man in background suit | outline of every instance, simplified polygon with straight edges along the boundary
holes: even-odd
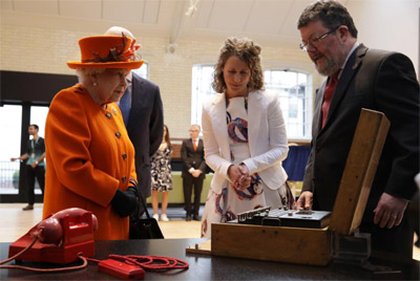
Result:
[[[183,161],[183,168],[182,173],[185,208],[186,212],[186,220],[190,221],[192,215],[194,220],[199,220],[199,215],[200,201],[203,183],[205,177],[206,167],[207,167],[204,158],[204,151],[203,142],[199,137],[201,127],[195,124],[190,126],[190,138],[183,141],[181,148],[181,157]],[[194,188],[194,204],[192,209],[191,201],[193,186]]]
[[[392,252],[395,256],[412,259],[413,233],[410,227],[405,213],[408,202],[416,190],[414,178],[419,171],[419,86],[413,65],[409,58],[399,53],[370,49],[357,42],[357,30],[346,8],[336,1],[319,1],[308,6],[299,18],[298,25],[302,40],[300,47],[307,52],[319,73],[329,77],[316,94],[312,133],[312,149],[306,168],[302,193],[297,202],[299,208],[310,208],[313,203],[314,210],[332,210],[361,109],[366,108],[383,112],[389,120],[391,124],[378,166],[360,228],[360,232],[371,233],[372,250]]]
[[[33,210],[34,206],[35,198],[35,177],[37,180],[41,191],[44,195],[45,177],[45,143],[43,138],[38,135],[39,130],[39,126],[35,124],[28,125],[28,134],[32,136],[32,139],[28,140],[27,145],[27,152],[19,157],[15,157],[11,158],[11,162],[17,160],[23,161],[27,160],[25,165],[26,169],[25,173],[27,181],[28,205],[23,208],[24,211]]]
[[[161,143],[163,135],[163,107],[159,87],[153,83],[141,77],[132,71],[127,77],[128,86],[123,96],[120,101],[120,106],[129,137],[135,148],[135,163],[138,182],[138,189],[145,201],[151,194],[151,167],[150,158],[157,150]],[[126,36],[135,39],[132,33],[123,27],[113,26],[106,31],[106,34],[122,35],[122,33]],[[141,202],[139,202],[139,213],[140,217],[144,211]]]

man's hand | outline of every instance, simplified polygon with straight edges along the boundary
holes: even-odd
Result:
[[[295,208],[299,210],[303,209],[308,210],[312,208],[313,200],[313,193],[309,191],[306,191],[302,192],[298,199],[295,203]]]
[[[194,169],[191,173],[193,177],[197,178],[201,175],[202,171],[198,169]]]
[[[401,223],[406,208],[408,204],[408,200],[401,198],[396,197],[391,195],[387,193],[383,193],[380,198],[379,202],[374,210],[374,223],[379,225],[382,228],[386,227],[389,229],[397,226]]]

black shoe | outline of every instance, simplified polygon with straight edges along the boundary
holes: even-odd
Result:
[[[193,220],[198,221],[200,221],[201,220],[199,216],[198,215],[194,215],[193,218]]]
[[[23,208],[21,209],[24,211],[29,210],[33,210],[34,209],[33,205],[29,204]]]
[[[189,215],[186,216],[186,221],[191,221],[191,216]]]

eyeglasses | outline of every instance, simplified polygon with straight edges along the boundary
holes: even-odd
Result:
[[[317,47],[316,46],[316,45],[328,36],[333,33],[338,29],[338,27],[325,33],[317,37],[309,39],[309,41],[305,43],[306,42],[303,42],[299,44],[299,48],[304,51],[307,51],[309,45]]]

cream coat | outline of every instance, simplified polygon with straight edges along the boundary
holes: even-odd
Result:
[[[284,121],[278,98],[274,94],[263,91],[255,91],[248,94],[248,140],[251,157],[242,162],[246,164],[251,174],[258,173],[264,182],[270,189],[275,190],[281,187],[287,179],[287,175],[280,162],[287,157],[288,149],[288,143]],[[211,184],[211,189],[219,195],[222,190],[223,182],[228,179],[227,173],[228,169],[231,164],[231,152],[229,146],[229,140],[226,119],[226,107],[225,94],[217,94],[215,98],[204,104],[202,118],[203,136],[206,162],[215,172]]]

